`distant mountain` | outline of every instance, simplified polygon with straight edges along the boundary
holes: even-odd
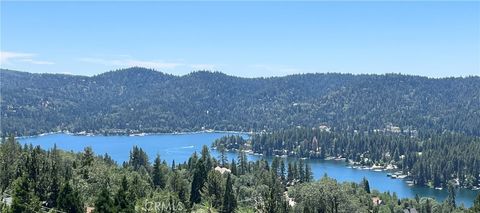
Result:
[[[393,74],[381,75],[321,74],[306,74],[266,78],[242,78],[226,75],[222,73],[201,71],[182,76],[170,75],[148,69],[135,67],[105,73],[91,77],[54,74],[37,74],[7,70],[1,70],[1,133],[15,133],[21,135],[28,135],[61,130],[107,133],[122,132],[126,130],[149,132],[195,131],[205,129],[246,131],[275,130],[296,126],[316,126],[323,125],[347,131],[361,131],[394,127],[422,132],[433,131],[437,132],[450,131],[462,132],[471,135],[480,135],[480,77],[434,79],[423,77]]]

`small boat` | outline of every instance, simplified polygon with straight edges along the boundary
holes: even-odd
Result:
[[[132,137],[138,136],[143,137],[141,136],[145,136],[148,134],[144,133],[136,133],[128,135]]]

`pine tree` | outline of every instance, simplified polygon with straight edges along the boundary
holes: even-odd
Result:
[[[107,154],[109,153],[105,153],[103,157],[103,161],[109,165],[115,165],[116,163],[111,157],[111,156]]]
[[[287,180],[289,183],[293,183],[292,182],[295,178],[294,170],[293,166],[291,162],[288,162],[287,175]]]
[[[126,176],[123,176],[120,188],[115,196],[114,201],[115,208],[115,212],[124,213],[132,213],[134,212],[134,208],[133,201],[129,199],[128,192],[129,188],[128,183]]]
[[[41,158],[40,153],[42,152],[39,146],[36,147],[32,149],[30,146],[28,153],[27,158],[25,162],[26,173],[28,181],[34,192],[34,193],[38,192],[37,189],[39,188],[37,188],[39,181],[41,165]]]
[[[94,160],[94,154],[92,148],[93,147],[85,147],[81,160],[81,166],[83,167],[87,167],[92,165]]]
[[[188,199],[187,195],[188,185],[187,181],[182,177],[179,170],[173,170],[175,171],[171,172],[169,177],[167,186],[169,190],[177,194],[179,199],[181,200],[181,202],[185,204],[188,203]]]
[[[472,212],[480,212],[480,193],[479,193],[474,201],[472,208],[471,207]]]
[[[305,171],[304,162],[305,161],[301,160],[299,162],[298,170],[299,178],[300,182],[304,182],[305,180]]]
[[[94,155],[93,151],[91,147],[86,147],[84,150],[84,152],[81,159],[81,172],[82,176],[84,179],[88,179],[89,177],[89,167],[91,167],[93,163],[94,159]]]
[[[53,176],[49,187],[49,192],[48,196],[47,203],[49,207],[53,207],[57,206],[57,200],[59,196],[60,190],[60,184],[58,178],[58,176]]]
[[[294,180],[298,180],[299,178],[298,166],[297,162],[294,162],[293,164],[293,168],[292,170],[293,174],[293,178]]]
[[[238,154],[238,159],[239,167],[237,169],[238,174],[241,175],[245,174],[247,172],[248,168],[248,162],[246,154],[243,150],[240,150]]]
[[[233,189],[233,185],[232,181],[231,176],[232,175],[228,174],[225,187],[225,192],[223,197],[223,201],[222,212],[225,213],[230,213],[234,212],[235,209],[237,204],[236,205],[236,200]]]
[[[227,163],[226,149],[224,144],[220,144],[217,148],[220,153],[220,160],[222,167],[226,167],[225,166]]]
[[[15,180],[12,196],[12,202],[11,209],[13,213],[30,213],[37,212],[40,206],[40,204],[39,200],[34,194],[29,185],[28,179],[26,177],[22,176]]]
[[[192,184],[191,183],[190,203],[192,205],[196,203],[200,203],[201,199],[201,190],[202,190],[207,177],[207,171],[205,163],[203,162],[203,158],[200,158],[198,161],[194,170]]]
[[[187,165],[188,170],[192,172],[193,172],[193,171],[196,167],[198,160],[198,156],[196,150],[189,159]]]
[[[425,213],[432,213],[432,206],[430,202],[430,200],[431,199],[427,198],[425,204]]]
[[[233,175],[237,175],[237,165],[234,159],[232,159],[230,168],[231,172]]]
[[[154,162],[152,174],[152,179],[154,186],[160,188],[160,189],[164,189],[165,188],[166,180],[164,172],[163,166],[161,163],[160,157],[158,154]]]
[[[209,171],[213,166],[212,159],[211,159],[208,146],[204,145],[202,146],[201,155],[201,159],[205,165],[206,172],[207,171]],[[205,176],[206,178],[206,175]]]
[[[97,213],[113,213],[115,212],[114,203],[110,195],[110,193],[107,187],[107,184],[105,184],[98,195],[95,202],[95,208],[94,212]]]
[[[449,183],[448,186],[448,196],[445,201],[446,205],[451,208],[455,208],[456,207],[456,203],[455,201],[456,197],[454,185],[451,183]]]
[[[364,189],[367,193],[371,193],[369,184],[368,180],[364,177],[362,180],[362,185]]]
[[[128,187],[128,191],[129,199],[134,200],[146,196],[146,192],[144,189],[144,185],[142,184],[141,177],[139,174],[133,174],[133,177],[130,186]]]
[[[204,196],[202,197],[206,197],[210,199],[213,206],[213,207],[218,208],[222,205],[223,187],[223,180],[222,175],[219,171],[211,170],[208,174],[206,182],[203,190],[204,192]]]
[[[280,158],[278,157],[274,157],[271,164],[271,168],[272,172],[275,172],[273,173],[278,174],[279,169],[280,165]]]
[[[10,135],[7,139],[3,138],[0,147],[0,155],[2,158],[0,169],[0,191],[5,190],[15,179],[17,177],[15,173],[16,167],[19,166],[17,160],[22,148],[19,142],[15,140],[15,135]]]
[[[61,210],[69,213],[73,213],[84,212],[84,207],[79,197],[79,195],[70,185],[67,181],[61,189],[58,197],[57,200],[58,205],[56,206]]]
[[[281,179],[283,180],[281,181],[285,181],[286,172],[285,163],[283,159],[281,160],[280,161],[280,170],[279,174]]]
[[[144,150],[143,152],[143,149],[136,146],[135,145],[130,153],[129,163],[130,167],[131,165],[135,171],[139,171],[141,167],[143,167],[148,170],[149,170],[149,165],[148,156]]]
[[[50,207],[56,207],[57,205],[57,199],[59,195],[60,191],[60,182],[59,177],[58,166],[57,166],[59,158],[57,148],[55,143],[54,146],[52,150],[51,151],[51,162],[50,179],[48,189],[47,202],[47,206]]]
[[[280,212],[282,208],[283,186],[280,182],[277,176],[273,172],[269,172],[269,179],[267,184],[268,186],[268,190],[266,200],[266,212],[272,213],[279,212]]]
[[[313,177],[312,169],[311,168],[309,164],[307,164],[309,163],[305,164],[305,182],[309,182],[312,181]]]

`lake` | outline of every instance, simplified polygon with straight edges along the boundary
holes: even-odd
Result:
[[[128,160],[130,151],[134,145],[141,147],[149,156],[151,161],[158,154],[170,164],[174,159],[176,163],[188,160],[192,153],[196,151],[199,153],[203,145],[210,146],[214,140],[223,136],[234,133],[187,133],[185,134],[158,134],[142,136],[76,136],[68,134],[53,134],[31,137],[25,137],[19,139],[22,144],[28,144],[39,145],[43,148],[47,149],[51,148],[56,144],[59,149],[70,151],[79,152],[90,145],[96,154],[102,154],[107,153],[119,164]],[[319,180],[325,173],[341,182],[346,181],[360,182],[363,177],[368,178],[371,188],[383,192],[387,191],[396,192],[399,198],[412,198],[417,194],[422,197],[432,197],[442,202],[447,197],[447,193],[446,189],[440,190],[417,186],[409,186],[404,180],[388,178],[385,171],[379,172],[368,170],[363,170],[348,168],[343,161],[327,160],[306,160],[310,163],[315,178]],[[475,197],[480,192],[466,189],[458,189],[456,196],[457,205],[463,204],[470,208]],[[261,158],[261,156],[255,155],[249,155],[249,160],[256,160]],[[228,153],[229,159],[236,158],[236,153]],[[218,157],[219,153],[216,150],[212,150],[212,156]],[[292,160],[290,157],[286,160]]]

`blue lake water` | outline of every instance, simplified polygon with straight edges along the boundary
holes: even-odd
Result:
[[[91,146],[96,154],[101,154],[108,153],[118,164],[128,160],[130,151],[135,144],[144,149],[152,160],[158,154],[170,164],[174,159],[176,163],[187,161],[193,152],[200,152],[203,145],[210,146],[214,140],[230,133],[190,133],[188,134],[160,134],[141,136],[75,136],[67,134],[53,134],[41,136],[21,138],[19,139],[22,144],[28,144],[39,145],[43,148],[47,149],[51,148],[56,144],[59,149],[78,152],[82,151],[86,146]],[[427,187],[413,186],[408,186],[403,180],[397,179],[392,179],[386,176],[386,172],[377,172],[370,170],[361,170],[348,168],[343,161],[325,160],[308,160],[311,166],[315,178],[319,180],[325,173],[341,182],[346,181],[360,182],[363,177],[368,178],[371,188],[383,192],[387,191],[396,192],[400,198],[413,197],[417,194],[420,196],[432,197],[442,202],[447,196],[447,191],[432,189]],[[474,199],[479,192],[465,189],[457,189],[457,204],[463,204],[468,207],[471,206]],[[261,158],[261,156],[253,155],[249,155],[249,160],[256,160]],[[228,153],[229,159],[236,158],[235,153]],[[212,150],[212,155],[218,157],[219,153],[215,150]]]

